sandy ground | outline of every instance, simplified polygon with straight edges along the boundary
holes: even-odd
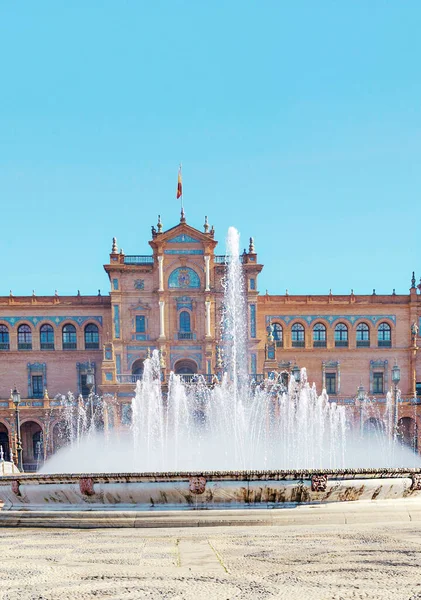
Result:
[[[421,600],[421,525],[411,524],[275,527],[241,527],[186,529],[115,529],[85,530],[5,528],[0,530],[0,599],[71,600],[98,598],[115,599],[192,599],[197,600],[260,599],[273,598],[323,600],[368,599]]]

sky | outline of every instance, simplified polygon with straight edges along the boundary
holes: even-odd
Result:
[[[178,164],[183,163],[183,189],[187,223],[201,230],[206,214],[215,228],[219,255],[224,253],[226,231],[231,224],[240,230],[243,248],[253,235],[259,262],[265,264],[258,285],[260,292],[300,294],[353,293],[408,293],[413,269],[421,277],[421,72],[421,2],[297,0],[228,1],[56,0],[0,0],[0,174],[1,240],[0,295],[54,294],[109,293],[109,281],[101,266],[108,261],[113,235],[127,254],[149,254],[150,229],[160,213],[165,229],[178,224],[180,207],[176,194]]]

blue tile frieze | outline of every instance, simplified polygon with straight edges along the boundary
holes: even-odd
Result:
[[[167,239],[167,243],[200,243],[200,241],[186,234],[181,234],[177,236],[168,240]]]
[[[353,325],[358,321],[361,320],[369,321],[375,325],[380,321],[389,320],[396,324],[396,315],[320,315],[266,315],[266,323],[268,326],[270,322],[282,321],[287,325],[296,320],[300,320],[305,322],[309,325],[318,320],[322,320],[327,321],[331,325],[338,321],[346,321]]]
[[[1,316],[0,321],[4,321],[9,323],[12,326],[20,322],[24,321],[32,323],[35,327],[39,323],[48,321],[57,325],[59,325],[64,322],[74,322],[79,325],[83,325],[87,322],[97,321],[102,327],[102,316],[15,316],[11,317],[5,316]]]

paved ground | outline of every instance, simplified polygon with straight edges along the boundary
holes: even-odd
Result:
[[[124,600],[150,598],[210,600],[283,598],[287,599],[330,600],[366,599],[421,600],[421,523],[397,524],[273,527],[245,527],[182,529],[107,529],[85,530],[10,528],[0,528],[0,599],[71,600],[99,598]]]

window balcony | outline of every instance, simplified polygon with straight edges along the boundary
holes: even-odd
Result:
[[[297,348],[304,348],[305,346],[305,342],[304,340],[302,341],[292,341],[292,347]]]
[[[52,343],[45,342],[41,342],[40,347],[41,350],[55,350],[53,341]]]
[[[99,349],[99,342],[86,342],[85,344],[85,348],[86,350],[91,349]]]
[[[357,340],[356,344],[357,348],[360,347],[370,347],[370,341],[368,340]]]
[[[22,350],[24,351],[28,350],[32,350],[32,343],[28,343],[20,342],[18,344],[18,350]]]
[[[391,347],[391,340],[378,340],[378,347]]]
[[[278,348],[283,348],[283,340],[275,340],[276,346]]]
[[[3,342],[1,343],[0,344],[0,351],[6,351],[10,349],[10,344],[7,342]]]
[[[178,332],[178,340],[193,340],[193,333],[191,332]]]
[[[335,347],[342,347],[344,348],[349,346],[349,344],[348,340],[335,340]]]
[[[313,341],[313,346],[314,348],[321,347],[326,347],[326,340],[319,340],[317,341]]]
[[[64,342],[63,345],[63,350],[76,350],[77,348],[77,343],[75,342]]]

